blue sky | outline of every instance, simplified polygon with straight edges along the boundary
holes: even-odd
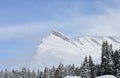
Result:
[[[105,35],[120,36],[120,30],[119,32],[120,26],[120,21],[119,23],[120,17],[120,1],[118,0],[0,0],[0,69],[9,68],[9,69],[14,68],[19,68],[28,64],[30,60],[30,59],[34,53],[38,45],[43,37],[47,36],[50,32],[51,29],[56,29],[67,35],[71,38],[77,37],[83,35]]]

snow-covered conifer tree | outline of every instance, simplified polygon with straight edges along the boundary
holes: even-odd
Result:
[[[101,62],[101,75],[103,75],[112,74],[113,70],[113,61],[111,57],[112,57],[112,47],[108,45],[107,40],[105,43],[104,41],[102,45],[102,49]]]
[[[96,76],[96,69],[95,64],[94,64],[91,56],[89,56],[89,62],[90,74],[90,78],[95,78]]]
[[[81,67],[81,77],[84,78],[90,78],[90,72],[89,63],[87,57],[85,57],[85,59]]]
[[[46,66],[44,70],[44,74],[43,78],[50,78],[49,74],[49,70]]]

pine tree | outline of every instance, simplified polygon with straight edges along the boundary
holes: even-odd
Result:
[[[9,73],[7,69],[5,69],[5,73],[4,78],[9,78]]]
[[[64,71],[64,67],[62,63],[60,63],[59,67],[58,65],[59,75],[61,75],[61,78],[63,78],[65,74]]]
[[[94,67],[96,67],[96,76],[101,76],[101,66],[102,65],[98,64]]]
[[[101,73],[102,75],[106,75],[107,74],[106,70],[108,66],[107,63],[108,65],[108,55],[107,57],[108,51],[107,52],[108,48],[107,50],[108,44],[104,42],[103,42],[102,46],[102,50],[101,61],[102,61],[101,64]]]
[[[36,73],[33,69],[32,73],[32,77],[35,78],[36,78]]]
[[[4,78],[4,73],[2,69],[0,73],[0,78]]]
[[[67,66],[68,74],[69,76],[73,76],[71,74],[71,65],[69,65]]]
[[[65,74],[65,70],[63,64],[61,62],[60,64],[56,70],[55,73],[55,78],[64,78]]]
[[[90,78],[90,72],[89,63],[87,57],[85,57],[85,59],[81,68],[81,77],[84,78]]]
[[[120,69],[117,69],[116,74],[116,78],[120,78]]]
[[[49,70],[50,76],[50,78],[54,78],[55,74],[55,67],[53,65],[53,68]]]
[[[27,78],[31,78],[31,72],[29,68],[27,70]]]
[[[71,73],[71,76],[75,76],[75,65],[73,64],[70,69]]]
[[[26,74],[27,70],[25,66],[24,68],[23,66],[22,71],[21,73],[23,74],[21,74],[23,78],[26,78]]]
[[[47,67],[46,66],[44,70],[44,74],[43,78],[49,78],[49,71]]]
[[[109,62],[108,67],[109,65],[108,70],[109,71],[108,74],[113,75],[115,74],[113,74],[114,70],[113,65],[114,65],[112,57],[113,53],[112,44],[110,44],[109,47],[109,54],[108,52],[109,56],[109,60],[108,58]]]
[[[43,78],[43,74],[44,75],[42,71],[38,70],[37,73],[37,78]]]
[[[57,68],[54,75],[55,77],[56,78],[61,78],[59,74],[59,70]]]
[[[65,70],[64,73],[65,71],[65,76],[68,76],[68,66],[66,65],[67,66],[63,69]]]
[[[75,74],[76,76],[80,76],[80,70],[77,66],[75,69]]]
[[[112,47],[108,45],[107,40],[105,43],[104,41],[102,45],[102,49],[101,62],[101,75],[103,75],[112,74],[113,70],[113,62],[111,56],[112,58]]]
[[[96,69],[95,64],[94,64],[91,56],[89,56],[89,62],[90,74],[90,78],[95,78],[96,76]]]
[[[120,51],[116,50],[115,51],[113,55],[112,56],[113,62],[114,66],[113,64],[114,72],[115,77],[116,76],[118,71],[120,68]]]

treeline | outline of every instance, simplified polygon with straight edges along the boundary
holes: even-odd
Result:
[[[39,69],[36,73],[34,70],[32,71],[28,68],[25,67],[20,70],[16,70],[8,71],[6,68],[3,72],[3,70],[0,71],[0,78],[64,78],[66,76],[79,76],[83,78],[94,78],[98,76],[105,75],[113,75],[117,77],[118,78],[120,78],[120,50],[113,51],[112,46],[112,44],[109,45],[107,42],[108,41],[103,42],[102,46],[101,59],[101,63],[96,65],[94,63],[91,56],[88,57],[86,56],[81,66],[80,67],[76,67],[73,63],[73,65],[68,65],[64,66],[61,62],[58,67],[54,67],[53,65],[53,67],[49,69],[50,68],[45,67],[44,71],[40,71]]]

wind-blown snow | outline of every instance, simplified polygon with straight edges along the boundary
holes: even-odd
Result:
[[[113,49],[120,49],[120,37],[104,36],[98,37],[100,36],[83,36],[76,40],[74,40],[70,39],[63,34],[55,30],[52,30],[52,32],[48,37],[44,38],[43,38],[42,42],[38,47],[36,52],[31,61],[30,67],[35,69],[36,68],[43,68],[47,66],[48,67],[50,67],[54,65],[55,66],[59,64],[61,61],[64,64],[74,64],[78,66],[80,66],[83,61],[85,56],[88,55],[92,55],[93,59],[95,63],[100,63],[101,53],[101,48],[102,42],[107,40],[108,42],[113,44]]]

